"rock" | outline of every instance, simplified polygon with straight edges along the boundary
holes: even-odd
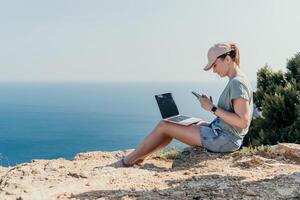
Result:
[[[133,197],[131,197],[127,195],[125,196],[124,196],[120,199],[123,200],[135,200],[137,198]]]
[[[190,172],[184,172],[183,175],[190,175]]]
[[[278,193],[282,196],[286,196],[285,197],[292,195],[295,190],[295,188],[283,187],[285,188],[278,188],[276,189]]]
[[[76,173],[69,172],[67,175],[75,178],[87,178],[89,177],[85,175],[82,173],[78,173],[80,174]]]
[[[288,143],[281,143],[277,145],[276,145],[271,148],[271,153],[278,154],[290,159],[294,160],[298,162],[300,162],[300,145],[296,144]]]
[[[268,159],[258,156],[255,155],[249,158],[244,158],[241,160],[235,161],[235,163],[231,166],[236,167],[248,168],[257,167],[261,167],[266,166],[266,163],[271,159]],[[267,166],[269,166],[268,164]]]
[[[244,193],[244,194],[248,196],[258,196],[256,195],[258,194],[253,191],[249,189]]]
[[[203,200],[204,198],[200,196],[197,196],[193,197],[193,200]]]
[[[75,155],[74,160],[86,160],[90,159],[99,160],[109,160],[117,158],[117,159],[120,158],[125,155],[132,151],[134,149],[127,149],[129,150],[119,151],[114,151],[110,152],[98,151],[82,153],[79,153]]]
[[[179,199],[183,197],[181,196],[185,196],[185,192],[183,191],[175,191],[171,193],[171,196],[175,199]]]
[[[90,152],[77,154],[75,159],[70,161],[61,159],[45,160],[37,160],[31,163],[26,163],[13,167],[0,167],[0,200],[10,199],[15,200],[21,197],[25,199],[55,199],[59,200],[74,199],[294,199],[300,198],[300,165],[294,162],[286,162],[286,158],[297,160],[299,145],[293,144],[280,144],[273,147],[272,159],[268,159],[270,155],[266,154],[233,157],[232,154],[221,154],[209,152],[202,148],[188,148],[174,160],[169,160],[150,158],[146,159],[145,167],[115,168],[107,165],[130,152],[130,150],[107,152]],[[173,168],[169,167],[176,162]],[[278,159],[277,155],[284,159]]]
[[[110,158],[110,159],[114,157],[108,152],[88,152],[86,153],[79,153],[75,155],[74,160],[80,160],[95,159],[103,159]]]
[[[295,182],[300,184],[300,172],[294,172],[291,176],[293,179],[294,177]]]
[[[159,189],[156,187],[154,187],[152,191],[155,192],[159,192]]]

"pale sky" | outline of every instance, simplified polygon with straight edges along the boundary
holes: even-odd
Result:
[[[207,50],[216,42],[231,41],[236,42],[240,48],[241,60],[241,67],[251,81],[256,81],[256,71],[267,63],[275,70],[285,70],[286,60],[300,50],[300,0],[194,0],[95,0],[91,1],[61,0],[42,1],[38,0],[14,1],[1,1],[0,11],[1,37],[0,50],[0,81],[208,81],[215,80],[217,76],[202,70],[207,61]]]

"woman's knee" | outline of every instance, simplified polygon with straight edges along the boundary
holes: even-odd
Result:
[[[166,130],[167,126],[168,126],[168,122],[164,121],[166,120],[162,120],[158,123],[157,128],[158,129],[162,131]]]
[[[162,120],[158,122],[154,129],[151,133],[152,134],[156,134],[154,135],[160,134],[158,135],[164,134],[165,134],[165,133],[167,129],[167,122],[163,120]]]

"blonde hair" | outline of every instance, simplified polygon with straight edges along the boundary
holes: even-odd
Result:
[[[239,66],[240,64],[240,57],[239,48],[235,45],[237,44],[231,43],[230,46],[230,51],[218,57],[219,59],[220,57],[223,61],[227,55],[230,56],[233,61]]]
[[[231,52],[232,50],[234,52],[234,56],[232,57],[231,57],[235,63],[239,66],[240,64],[240,59],[239,48],[235,45],[237,44],[230,44],[231,48]]]

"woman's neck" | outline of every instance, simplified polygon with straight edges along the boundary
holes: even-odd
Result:
[[[234,62],[232,67],[230,67],[230,71],[229,69],[227,76],[231,79],[236,76],[240,74],[241,71],[240,70],[238,65]]]

